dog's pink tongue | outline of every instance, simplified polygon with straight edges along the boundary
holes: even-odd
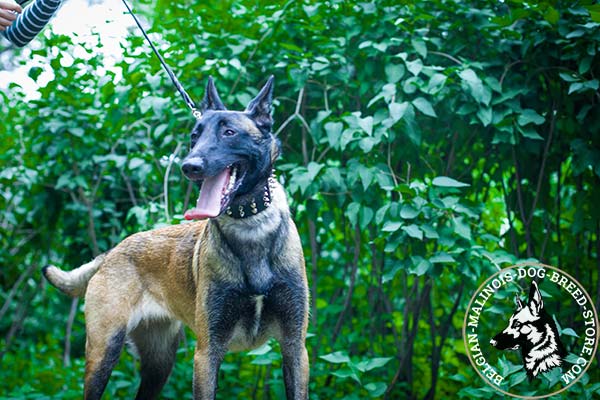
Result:
[[[195,208],[188,210],[184,215],[184,219],[189,220],[212,218],[218,216],[221,210],[221,199],[224,188],[229,182],[230,174],[230,168],[226,168],[216,176],[205,179],[202,184],[199,197]]]

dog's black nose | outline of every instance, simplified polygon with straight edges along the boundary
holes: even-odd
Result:
[[[183,162],[182,166],[182,170],[185,175],[189,178],[193,179],[194,178],[199,178],[202,174],[204,170],[205,165],[203,158],[199,157],[194,157],[187,159]]]

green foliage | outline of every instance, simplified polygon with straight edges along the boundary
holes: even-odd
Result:
[[[598,288],[598,250],[600,246],[600,134],[599,83],[600,9],[590,1],[421,1],[330,2],[292,1],[207,1],[189,4],[160,0],[145,4],[155,40],[194,99],[200,100],[207,77],[212,74],[227,106],[242,110],[269,73],[276,75],[276,128],[284,150],[277,172],[287,189],[304,246],[312,297],[309,351],[311,362],[311,399],[416,398],[489,398],[493,393],[469,366],[461,336],[463,314],[470,295],[489,274],[522,258],[536,258],[570,272],[592,292]],[[80,398],[83,372],[84,323],[79,311],[73,325],[71,366],[61,362],[70,301],[42,283],[38,268],[49,262],[75,267],[134,232],[180,221],[197,189],[190,187],[179,170],[179,161],[185,154],[192,117],[136,30],[123,44],[127,56],[108,69],[98,48],[72,44],[70,37],[51,36],[35,54],[51,64],[55,78],[39,89],[40,99],[27,101],[19,86],[0,94],[0,162],[0,207],[4,210],[0,222],[0,283],[9,308],[1,323],[3,368],[0,391],[10,398]],[[273,342],[248,354],[227,356],[220,375],[220,398],[280,398],[284,397],[279,346]],[[189,333],[163,397],[191,398],[193,336]],[[136,390],[135,359],[125,355],[113,375],[107,398],[132,398]],[[590,398],[599,391],[597,368],[563,396]],[[511,360],[505,362],[513,386],[525,377]],[[21,276],[20,284],[10,298],[10,290]],[[31,68],[30,77],[38,79],[39,71]]]

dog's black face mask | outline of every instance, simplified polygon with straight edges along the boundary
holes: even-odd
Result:
[[[211,78],[209,78],[204,99],[201,104],[202,118],[196,123],[191,135],[191,150],[182,165],[182,170],[187,178],[201,185],[200,194],[195,208],[186,212],[185,219],[200,219],[216,217],[223,213],[236,197],[261,189],[270,175],[273,163],[278,155],[279,147],[271,132],[273,121],[271,116],[273,81],[272,76],[256,97],[248,105],[245,111],[228,111],[221,101]]]

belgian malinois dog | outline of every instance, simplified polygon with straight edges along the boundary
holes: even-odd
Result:
[[[273,122],[271,115],[273,82],[272,76],[243,112],[226,110],[210,78],[201,107],[202,115],[191,132],[191,150],[181,165],[185,176],[201,185],[200,194],[195,207],[184,214],[186,219],[201,220],[135,234],[87,264],[68,272],[49,265],[42,270],[50,283],[71,296],[85,296],[86,342],[85,399],[100,399],[127,337],[140,358],[141,382],[136,399],[156,399],[172,370],[183,322],[198,336],[194,359],[193,395],[195,399],[215,399],[219,367],[226,352],[257,348],[272,336],[279,341],[282,351],[285,388],[288,399],[308,399],[309,368],[305,340],[308,321],[308,292],[303,253],[296,227],[291,218],[284,190],[272,175],[273,164],[279,153],[279,145],[271,130]]]

